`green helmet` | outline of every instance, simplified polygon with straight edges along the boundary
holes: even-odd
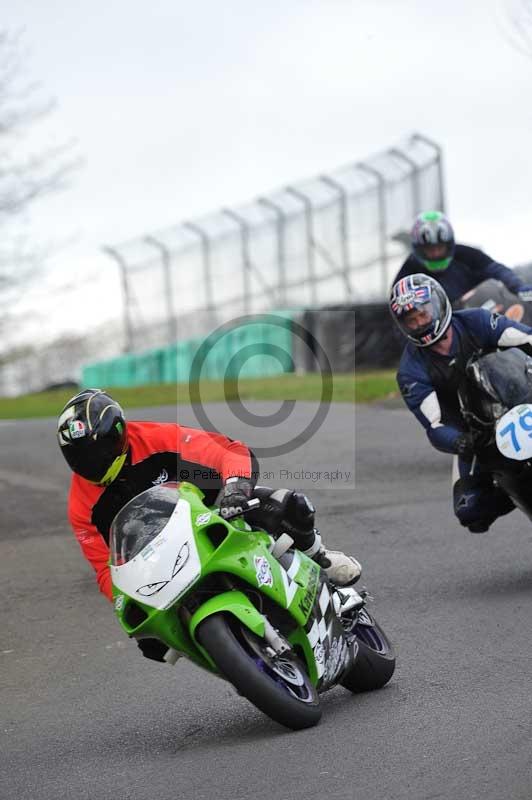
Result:
[[[455,248],[454,231],[448,219],[441,211],[427,211],[419,214],[416,218],[411,233],[411,240],[414,257],[427,269],[436,272],[446,270],[453,257]]]

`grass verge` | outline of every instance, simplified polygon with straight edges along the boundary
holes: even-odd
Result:
[[[303,401],[321,401],[324,388],[321,376],[312,374],[304,375],[284,374],[275,377],[256,379],[243,379],[238,382],[228,381],[225,386],[222,381],[201,381],[199,392],[190,391],[186,384],[175,385],[171,384],[149,385],[133,388],[113,388],[108,390],[127,411],[134,408],[178,404],[190,404],[191,400],[200,397],[203,403],[229,401],[238,397],[242,400],[280,400],[291,399]],[[396,392],[395,369],[366,372],[359,371],[355,374],[339,374],[333,376],[331,402],[370,402],[388,397]],[[0,419],[17,419],[56,416],[63,406],[74,393],[73,389],[43,392],[12,398],[0,398]]]

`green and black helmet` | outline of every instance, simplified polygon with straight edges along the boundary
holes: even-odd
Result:
[[[95,484],[107,486],[117,477],[125,462],[128,448],[127,429],[124,413],[119,404],[103,391],[96,389],[85,389],[69,400],[59,416],[57,432],[59,445],[68,465],[75,473]]]
[[[427,211],[419,214],[416,218],[411,233],[411,240],[413,253],[416,259],[427,269],[434,272],[446,270],[454,256],[455,244],[454,231],[448,219],[441,211]]]

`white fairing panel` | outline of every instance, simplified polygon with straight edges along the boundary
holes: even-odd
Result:
[[[180,498],[167,524],[155,538],[129,562],[120,566],[111,566],[111,575],[114,586],[125,594],[145,604],[161,610],[166,609],[197,580],[201,573],[201,566],[192,526],[190,504]]]
[[[520,461],[532,459],[532,404],[524,404],[515,407],[501,417],[496,425],[496,443],[500,453],[508,458]]]

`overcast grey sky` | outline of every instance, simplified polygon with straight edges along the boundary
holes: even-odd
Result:
[[[506,14],[506,0],[446,0],[270,0],[266,3],[237,0],[156,0],[150,4],[124,0],[83,2],[20,0],[3,11],[3,26],[25,29],[28,74],[40,79],[47,94],[55,96],[60,106],[47,127],[59,141],[74,137],[86,162],[71,191],[47,200],[33,216],[35,235],[55,239],[75,237],[76,244],[59,252],[52,262],[55,285],[88,271],[114,273],[113,266],[97,249],[102,242],[114,243],[226,205],[237,204],[283,185],[370,155],[392,145],[416,129],[444,146],[449,212],[460,240],[482,245],[493,256],[510,264],[532,259],[531,224],[532,62],[509,45],[500,28]],[[67,324],[82,317],[58,296],[56,312]],[[30,294],[29,303],[43,302],[43,292]]]

